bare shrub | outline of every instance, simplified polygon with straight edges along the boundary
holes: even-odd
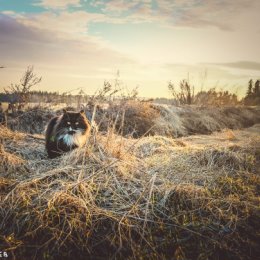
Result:
[[[4,90],[7,94],[11,94],[15,96],[17,100],[16,102],[21,103],[28,103],[29,99],[29,94],[32,87],[40,83],[42,79],[42,78],[37,76],[33,71],[34,70],[33,66],[29,66],[26,70],[24,74],[20,80],[20,83],[16,84],[12,84]]]
[[[168,84],[168,88],[173,97],[182,105],[186,104],[189,105],[193,104],[194,102],[194,86],[191,86],[191,85],[188,80],[187,80],[183,79],[185,80],[180,81],[179,86],[179,90],[178,92],[172,82],[169,82]]]

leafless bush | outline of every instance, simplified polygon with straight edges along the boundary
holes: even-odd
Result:
[[[179,84],[179,91],[177,91],[173,83],[169,81],[168,88],[173,97],[182,105],[186,104],[190,105],[194,103],[194,86],[191,86],[188,80],[182,80]]]
[[[8,94],[13,94],[17,99],[18,103],[27,103],[29,100],[29,94],[32,87],[40,83],[42,79],[42,78],[37,76],[33,71],[34,70],[33,66],[29,66],[20,80],[20,83],[16,84],[12,84],[4,90]]]

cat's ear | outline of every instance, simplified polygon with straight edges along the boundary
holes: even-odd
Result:
[[[63,109],[63,114],[66,114],[67,112],[67,110],[65,109]]]

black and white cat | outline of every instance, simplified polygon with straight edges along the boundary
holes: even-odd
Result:
[[[74,112],[63,110],[63,115],[52,118],[48,124],[46,131],[46,148],[49,158],[54,158],[63,154],[64,153],[76,148],[81,147],[85,144],[87,139],[90,132],[90,125],[88,120],[83,110],[79,112]]]

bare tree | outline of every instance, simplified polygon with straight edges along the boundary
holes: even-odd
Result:
[[[33,66],[28,66],[24,74],[20,80],[20,83],[16,84],[12,84],[5,89],[4,89],[7,94],[12,94],[16,97],[19,104],[22,103],[28,103],[29,99],[29,95],[31,88],[41,82],[42,78],[37,76],[33,71]]]

